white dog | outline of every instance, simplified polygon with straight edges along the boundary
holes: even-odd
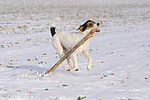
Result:
[[[64,54],[68,54],[66,53],[68,52],[78,43],[93,29],[97,29],[96,32],[99,32],[98,28],[100,24],[95,22],[91,20],[86,21],[83,25],[82,25],[76,30],[81,30],[78,32],[61,32],[56,34],[55,29],[56,27],[55,26],[56,22],[60,19],[58,18],[53,21],[52,26],[50,29],[52,36],[52,43],[54,47],[57,51],[59,55],[60,58],[62,58]],[[77,50],[70,55],[67,59],[68,64],[71,68],[71,71],[69,67],[64,63],[66,62],[62,62],[63,68],[64,66],[65,70],[73,72],[74,71],[78,71],[78,65],[76,56],[77,54],[82,52],[83,55],[88,59],[88,63],[87,68],[89,71],[91,68],[92,58],[89,56],[88,51],[89,44],[89,40],[87,40],[84,44],[80,46]]]

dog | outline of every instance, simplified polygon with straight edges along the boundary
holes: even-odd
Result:
[[[92,20],[87,20],[84,24],[80,25],[80,27],[76,30],[80,30],[76,32],[60,32],[56,34],[56,30],[55,32],[56,26],[55,27],[56,23],[60,18],[56,18],[53,22],[51,28],[50,26],[50,30],[52,37],[52,44],[57,51],[59,55],[60,59],[61,58],[66,54],[78,43],[86,36],[88,35],[86,34],[89,34],[92,29],[96,29],[95,33],[96,32],[100,32],[101,31],[97,28],[100,26],[100,23],[95,22]],[[72,71],[70,72],[77,71],[78,71],[78,67],[77,58],[77,54],[82,52],[82,53],[88,60],[87,70],[89,70],[90,72],[91,67],[92,59],[89,54],[88,51],[89,44],[89,40],[88,40],[82,45],[74,52],[67,58],[67,62],[70,67],[70,69],[63,60],[62,65],[66,71]]]

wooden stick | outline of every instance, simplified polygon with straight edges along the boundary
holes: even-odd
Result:
[[[78,48],[83,44],[85,43],[83,42],[85,42],[91,37],[93,37],[93,32],[94,34],[95,30],[91,30],[91,32],[85,37],[75,46],[65,55],[56,63],[53,67],[44,74],[43,73],[42,77],[45,75],[50,73],[51,72],[55,71],[56,68],[69,56]]]

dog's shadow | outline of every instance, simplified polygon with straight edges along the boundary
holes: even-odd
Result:
[[[14,67],[14,69],[19,71],[20,70],[21,70],[21,72],[24,72],[21,74],[25,74],[26,73],[28,75],[32,74],[35,75],[35,74],[32,73],[36,73],[40,74],[38,75],[43,74],[48,71],[51,67],[43,67],[36,65],[30,65],[32,66],[28,65],[22,65],[20,66],[12,66],[13,69]],[[52,73],[50,73],[50,75],[57,76],[66,76],[70,75],[75,76],[89,76],[90,75],[89,71],[85,71],[84,69],[84,71],[82,70],[80,71],[70,72],[63,69],[62,66],[58,66],[60,67],[57,69]],[[19,75],[20,72],[18,73]]]
[[[16,67],[13,66],[14,69],[19,70],[26,70],[24,71],[26,74],[26,71],[28,71],[27,74],[28,72],[31,73],[29,72],[33,73],[36,73],[43,74],[52,68],[50,67],[43,67],[36,65],[38,66],[34,65],[29,66],[31,65],[23,65],[21,66],[14,66]],[[63,69],[61,65],[60,68],[56,69],[53,73],[50,73],[50,75],[54,75],[55,76],[64,74],[65,75],[71,74],[71,72],[69,72]]]
[[[30,65],[32,66],[28,65],[23,65],[19,66],[13,66],[13,69],[14,67],[17,71],[17,69],[22,70],[27,70],[40,73],[42,72],[46,72],[48,69],[44,67],[42,67],[35,65]]]

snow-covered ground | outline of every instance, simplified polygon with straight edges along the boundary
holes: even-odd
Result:
[[[130,99],[139,100],[149,100],[150,96],[150,0],[0,0],[0,100],[77,100],[78,96],[85,100],[126,100]],[[49,33],[49,28],[53,19],[59,16],[61,19],[57,24],[57,32],[62,31],[76,31],[80,24],[89,19],[92,19],[99,22],[100,20],[104,21],[101,27],[101,32],[96,34],[93,38],[90,39],[90,46],[89,51],[93,61],[91,71],[87,71],[86,68],[87,60],[82,55],[78,55],[79,71],[71,73],[64,70],[61,65],[56,70],[56,71],[48,76],[40,77],[39,74],[44,72],[51,68],[59,59],[57,54],[51,43],[51,37]]]

